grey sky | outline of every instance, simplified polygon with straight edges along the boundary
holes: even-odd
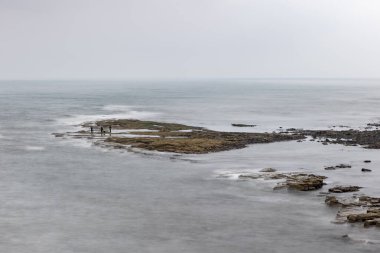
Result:
[[[101,79],[180,78],[289,77],[356,77],[375,78],[380,77],[380,0],[0,0],[0,79]]]

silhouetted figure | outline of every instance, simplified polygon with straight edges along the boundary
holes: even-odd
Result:
[[[93,133],[93,127],[91,125],[90,129],[92,135]]]
[[[109,134],[111,134],[112,128],[111,124],[109,127]]]
[[[104,130],[102,126],[101,125],[100,130],[102,136],[104,132]]]

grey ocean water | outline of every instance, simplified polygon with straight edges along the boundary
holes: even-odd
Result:
[[[105,118],[137,118],[182,123],[229,131],[273,131],[280,127],[313,128],[327,128],[334,125],[346,125],[360,129],[368,123],[380,121],[380,80],[225,80],[220,81],[145,82],[23,81],[1,81],[0,87],[0,252],[166,252],[227,252],[380,252],[380,230],[347,224],[339,225],[331,223],[337,211],[325,206],[323,197],[318,197],[318,192],[296,193],[272,192],[273,181],[238,181],[235,176],[244,171],[256,171],[265,167],[274,167],[281,171],[302,170],[328,176],[327,183],[353,184],[363,186],[362,192],[380,197],[380,151],[336,145],[325,146],[314,142],[289,142],[255,145],[245,149],[202,155],[179,155],[121,151],[102,149],[87,141],[55,138],[51,133],[73,131],[80,122]],[[322,167],[338,163],[351,163],[353,167],[347,170],[325,171]],[[258,124],[256,128],[240,129],[232,128],[231,123]],[[371,168],[373,173],[361,173],[361,167]],[[362,164],[365,159],[373,160],[370,165]],[[342,239],[346,233],[352,240]]]

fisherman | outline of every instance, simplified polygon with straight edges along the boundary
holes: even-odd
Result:
[[[111,124],[110,126],[109,124],[109,134],[111,134],[112,128]]]
[[[104,131],[103,126],[101,126],[100,129],[101,135],[103,135]]]

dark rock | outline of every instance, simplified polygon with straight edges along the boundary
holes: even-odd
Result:
[[[233,124],[235,123],[231,124],[232,126],[237,127],[254,127],[258,125],[241,124]]]
[[[261,169],[260,172],[276,172],[276,169],[272,168],[263,168],[265,169]]]
[[[355,186],[336,186],[334,187],[329,189],[328,191],[334,193],[340,193],[349,192],[353,192],[360,191],[358,190],[362,188],[363,187]]]
[[[363,172],[371,172],[373,170],[369,169],[363,168],[360,170]]]
[[[371,160],[365,160],[364,163],[371,163]]]
[[[348,164],[341,164],[334,167],[338,168],[351,168],[352,166]]]
[[[378,219],[368,220],[367,219],[364,223],[364,227],[376,226],[376,225],[380,224],[380,219],[376,218]]]

